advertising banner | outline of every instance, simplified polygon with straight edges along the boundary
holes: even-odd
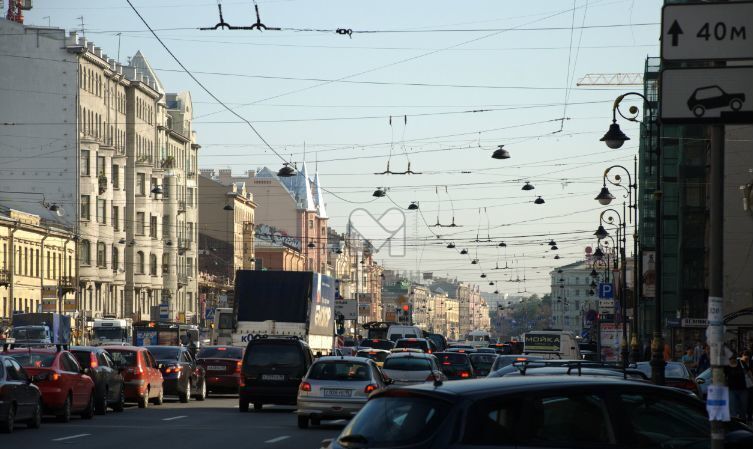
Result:
[[[655,273],[655,251],[643,251],[642,258],[642,282],[643,280],[642,296],[646,298],[655,298],[656,271]]]
[[[560,335],[554,334],[525,334],[524,339],[524,345],[525,351],[544,352],[560,352],[561,342]]]
[[[316,273],[312,273],[311,304],[309,311],[309,334],[334,336],[334,316],[335,298],[334,300],[335,287],[333,278]]]

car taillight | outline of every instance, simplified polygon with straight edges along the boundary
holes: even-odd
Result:
[[[245,387],[246,385],[245,378],[242,374],[239,379],[239,386],[241,387]]]
[[[374,391],[378,388],[378,385],[374,384],[370,384],[366,386],[364,390],[364,393],[368,394]]]
[[[138,376],[142,375],[144,372],[140,365],[138,365],[134,367],[130,367],[125,371],[129,374],[132,374]]]
[[[182,366],[168,366],[165,370],[165,374],[178,373],[180,373],[182,370]]]
[[[310,383],[306,382],[301,382],[299,389],[302,391],[309,392],[311,391],[311,387]]]
[[[89,364],[91,369],[96,369],[98,366],[98,362],[96,356],[93,352],[90,353],[90,362]]]
[[[430,348],[428,351],[429,354],[432,354],[432,350]]]
[[[242,361],[237,361],[235,371],[235,373],[240,373],[241,371],[242,365]]]
[[[470,373],[467,371],[464,371],[460,372],[460,377],[463,378],[468,378],[470,377]]]

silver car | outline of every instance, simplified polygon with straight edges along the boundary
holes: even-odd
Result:
[[[384,362],[382,369],[385,375],[396,385],[404,385],[420,383],[437,380],[446,381],[447,378],[439,367],[436,357],[430,354],[413,352],[397,352],[389,355]]]
[[[302,380],[298,390],[297,401],[298,428],[307,428],[310,422],[316,426],[324,419],[348,419],[355,415],[365,404],[371,392],[385,388],[388,383],[373,360],[357,357],[329,356],[317,359]]]

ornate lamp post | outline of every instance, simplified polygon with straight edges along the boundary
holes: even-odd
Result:
[[[616,209],[610,208],[605,210],[600,213],[600,224],[595,234],[600,239],[609,235],[602,225],[605,224],[615,226],[617,231],[616,248],[618,252],[615,256],[615,261],[619,260],[619,264],[621,271],[620,306],[622,329],[621,359],[624,367],[627,367],[628,361],[628,350],[626,308],[627,287],[626,278],[626,223],[623,217],[625,216],[625,203],[623,203],[623,210],[621,215]]]
[[[663,218],[661,155],[661,145],[654,146],[653,132],[654,122],[646,123],[638,120],[640,109],[636,106],[630,106],[629,111],[630,116],[625,116],[619,108],[623,99],[629,96],[636,96],[642,98],[644,107],[649,111],[649,116],[653,119],[656,112],[648,100],[643,94],[636,92],[628,92],[617,97],[613,104],[613,120],[607,132],[600,140],[605,142],[609,148],[618,149],[629,139],[620,129],[616,119],[617,114],[629,121],[641,123],[645,129],[649,147],[656,156],[656,188],[654,195],[656,201],[655,208],[655,272],[656,278],[655,282],[654,323],[653,337],[651,347],[652,354],[651,358],[652,380],[655,384],[663,385],[665,381],[663,352],[662,319],[661,309],[662,297],[662,224]],[[649,157],[649,172],[651,169],[651,161]]]

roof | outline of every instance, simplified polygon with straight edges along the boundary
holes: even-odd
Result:
[[[320,183],[318,171],[316,171],[314,179],[314,194],[315,204],[320,218],[328,218],[325,207],[325,204]]]
[[[148,82],[156,85],[158,92],[164,96],[166,92],[161,82],[145,57],[139,49],[131,59],[130,66],[135,68],[139,71],[146,77]]]

